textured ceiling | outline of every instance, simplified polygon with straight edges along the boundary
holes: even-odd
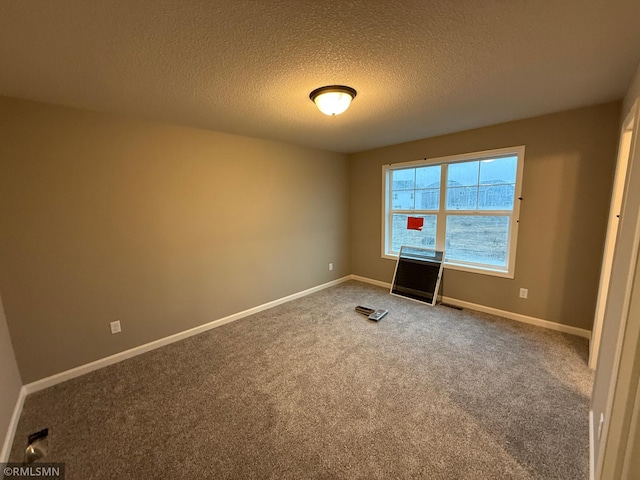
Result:
[[[30,99],[100,111],[107,111],[344,152],[356,151],[623,98],[640,59],[640,0],[339,0],[227,0],[0,0],[0,95]],[[323,116],[308,98],[309,92],[319,86],[338,83],[354,87],[359,93],[348,112],[336,117]]]

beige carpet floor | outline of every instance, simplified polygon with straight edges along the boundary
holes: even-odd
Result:
[[[587,340],[475,312],[428,306],[389,295],[384,289],[353,281],[311,295],[30,395],[26,400],[10,458],[20,462],[28,434],[48,426],[50,430],[50,461],[66,463],[66,479],[416,479],[588,479],[588,405],[592,376],[586,364],[588,351]],[[390,314],[377,324],[354,312],[355,305],[389,309]]]

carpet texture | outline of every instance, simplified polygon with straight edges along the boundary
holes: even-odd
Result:
[[[593,376],[587,366],[587,340],[475,312],[428,306],[390,295],[384,289],[353,281],[311,295],[27,396],[11,455],[12,461],[21,461],[28,433],[50,427],[50,452],[47,461],[65,463],[67,479],[409,479],[588,479],[588,404]],[[356,304],[390,310],[378,324],[353,311]]]

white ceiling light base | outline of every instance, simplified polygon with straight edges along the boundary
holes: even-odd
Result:
[[[315,103],[319,110],[326,115],[334,116],[345,112],[357,94],[356,90],[348,86],[336,85],[321,87],[312,91],[309,96],[311,100]]]

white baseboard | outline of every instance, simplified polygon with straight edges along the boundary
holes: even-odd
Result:
[[[440,298],[442,302],[451,305],[490,314],[517,321],[549,329],[590,339],[591,337],[591,331],[584,329],[521,314],[465,301],[443,296]],[[390,288],[392,284],[363,277],[356,275],[351,275],[351,279],[383,287]]]
[[[27,384],[23,388],[27,394],[33,393],[74,378],[169,344],[173,343],[259,312],[339,284],[349,280],[354,280],[390,289],[390,283],[380,281],[357,275],[349,275],[339,279],[275,300],[176,334],[153,341],[115,354]],[[452,305],[492,314],[498,316],[562,332],[590,338],[590,331],[549,321],[455,299],[443,296],[442,301]]]
[[[144,353],[198,334],[234,321],[339,284],[349,280],[354,280],[382,287],[389,289],[392,284],[356,275],[350,275],[270,302],[269,302],[176,334],[141,345],[115,354],[27,384],[21,388],[11,419],[0,456],[0,462],[7,462],[25,399],[28,394],[42,390],[52,386]],[[562,332],[590,338],[591,332],[583,329],[493,308],[447,297],[442,297],[442,301],[449,304],[482,312]],[[593,419],[590,413],[590,430],[593,429]],[[591,444],[593,441],[593,432],[591,431]]]
[[[591,331],[584,329],[534,317],[494,308],[443,296],[441,302],[451,305],[463,308],[474,310],[533,325],[590,339],[591,337]]]
[[[389,283],[376,280],[356,275],[350,275],[350,279],[382,287],[389,289],[391,288],[391,284]]]
[[[16,431],[22,410],[27,393],[26,389],[23,385],[20,390],[5,437],[2,449],[0,453],[0,463],[8,462]]]
[[[156,340],[74,368],[59,373],[27,384],[22,388],[28,394],[42,390],[71,379],[122,361],[169,344],[176,342],[209,330],[282,304],[339,284],[351,279],[350,275],[336,280],[260,305],[238,313],[227,316],[173,335]]]

